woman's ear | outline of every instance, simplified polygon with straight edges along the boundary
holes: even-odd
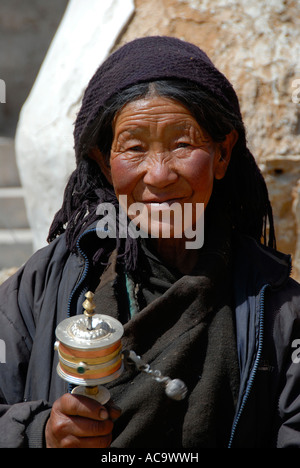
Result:
[[[231,157],[232,150],[238,139],[238,132],[234,129],[228,134],[227,134],[225,139],[219,146],[218,150],[216,151],[215,162],[215,170],[214,175],[216,179],[221,179],[225,176]]]
[[[98,147],[95,147],[91,149],[89,153],[89,157],[95,161],[99,166],[102,172],[110,184],[112,184],[112,181],[110,167],[106,159],[101,152]]]

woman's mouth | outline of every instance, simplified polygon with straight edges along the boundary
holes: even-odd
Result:
[[[152,200],[146,200],[141,202],[146,205],[148,207],[154,210],[163,210],[170,209],[171,206],[176,203],[181,203],[179,202],[183,199],[179,198],[171,198],[173,199],[168,199],[156,200],[158,199]]]

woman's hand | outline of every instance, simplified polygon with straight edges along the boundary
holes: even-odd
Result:
[[[47,448],[106,448],[110,446],[112,435],[113,425],[113,421],[120,416],[121,411],[109,403],[105,406],[90,398],[83,396],[69,394],[65,394],[54,402],[50,417],[45,428],[46,444]]]

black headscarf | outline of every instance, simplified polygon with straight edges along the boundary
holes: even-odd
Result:
[[[77,163],[83,156],[85,149],[81,142],[85,133],[98,116],[101,109],[112,96],[129,87],[139,83],[165,79],[179,79],[194,82],[221,102],[225,108],[229,109],[242,120],[238,99],[236,94],[230,82],[213,64],[206,54],[195,45],[173,37],[154,36],[136,39],[126,44],[111,55],[98,69],[92,78],[85,92],[81,108],[76,120],[74,134]]]

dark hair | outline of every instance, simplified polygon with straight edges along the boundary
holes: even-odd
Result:
[[[56,215],[51,226],[48,239],[49,242],[66,230],[66,242],[71,251],[75,251],[76,241],[84,230],[98,219],[96,212],[99,203],[111,202],[119,206],[113,190],[98,166],[89,156],[90,149],[97,146],[108,161],[113,137],[112,122],[117,112],[129,102],[141,98],[154,91],[158,95],[177,100],[187,107],[197,120],[200,126],[206,130],[215,142],[222,142],[234,128],[238,133],[238,139],[232,151],[231,160],[224,178],[215,182],[213,196],[224,202],[228,207],[232,227],[235,231],[252,236],[256,240],[275,248],[275,237],[272,211],[265,182],[253,156],[247,148],[245,130],[241,117],[223,106],[219,101],[206,90],[187,80],[170,79],[136,84],[110,98],[86,131],[81,142],[81,153],[77,167],[71,176],[66,188],[62,208]],[[129,237],[125,240],[117,239],[117,247],[129,269],[135,269],[137,265],[137,241]],[[96,256],[95,261],[108,256],[103,246]]]

